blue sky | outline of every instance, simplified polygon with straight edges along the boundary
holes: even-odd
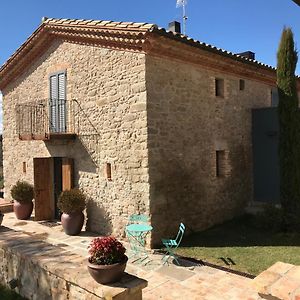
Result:
[[[199,40],[233,52],[239,52],[250,50],[256,53],[257,60],[276,67],[276,53],[283,26],[291,26],[294,32],[296,44],[300,45],[300,7],[290,0],[192,0],[188,0],[187,11],[188,18],[187,27],[187,35]],[[181,20],[182,10],[176,7],[176,0],[53,0],[49,1],[35,0],[2,0],[0,7],[0,66],[4,63],[8,58],[40,24],[42,16],[61,18],[73,18],[157,23],[160,27],[166,27],[171,20]],[[297,74],[300,74],[300,62],[297,68]]]
[[[276,66],[276,52],[282,29],[284,25],[293,27],[296,43],[300,46],[300,8],[290,0],[211,0],[207,1],[201,0],[188,0],[187,13],[189,18],[187,25],[187,34],[192,37],[230,51],[237,52],[248,50],[255,52],[258,60],[271,65]],[[131,21],[155,23],[162,27],[166,27],[171,20],[180,20],[181,14],[181,9],[176,7],[176,0],[53,0],[49,1],[33,0],[2,0],[0,8],[0,66],[4,63],[7,59],[26,39],[39,25],[43,16],[62,18],[78,18],[123,21]],[[296,73],[300,73],[299,65]]]

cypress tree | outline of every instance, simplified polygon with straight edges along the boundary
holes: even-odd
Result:
[[[280,199],[283,211],[283,219],[285,230],[294,230],[300,222],[300,217],[299,213],[300,209],[300,132],[299,109],[295,71],[298,58],[295,48],[292,29],[288,28],[284,28],[282,34],[277,56],[277,84],[279,95],[278,115],[279,117],[279,156],[280,178]]]

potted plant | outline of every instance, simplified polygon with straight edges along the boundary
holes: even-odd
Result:
[[[119,281],[125,271],[126,265],[128,258],[125,254],[126,248],[114,237],[110,236],[108,237],[98,237],[92,240],[89,246],[88,250],[89,254],[88,263],[88,270],[90,274],[96,282],[103,284],[111,283]]]
[[[1,226],[3,219],[4,215],[0,210],[0,226]]]
[[[82,228],[84,221],[84,216],[83,211],[85,208],[85,203],[86,197],[83,192],[76,188],[66,191],[62,192],[59,198],[57,203],[58,207],[62,213],[61,218],[61,222],[63,227],[66,234],[71,235],[75,235],[79,234]]]
[[[33,208],[33,203],[32,201],[34,197],[34,190],[32,185],[25,181],[17,181],[17,182],[11,189],[11,195],[14,200],[13,208],[16,216],[19,219],[23,220],[28,219],[31,215]]]

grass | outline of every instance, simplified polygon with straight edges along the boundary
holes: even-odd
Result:
[[[217,226],[203,232],[193,234],[183,240],[182,245],[175,253],[186,257],[190,257],[207,262],[250,274],[257,275],[278,261],[300,265],[300,234],[289,234],[259,229],[254,226],[253,217],[249,216],[244,217],[233,220]],[[225,258],[229,266],[221,258]]]
[[[0,299],[3,300],[27,300],[14,292],[2,286],[0,286]]]

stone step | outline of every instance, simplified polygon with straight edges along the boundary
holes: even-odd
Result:
[[[265,299],[272,299],[277,300],[283,299],[300,300],[300,266],[296,266],[291,264],[281,262],[277,262],[272,266],[265,271],[260,274],[254,279],[252,283],[255,288],[260,295]]]

